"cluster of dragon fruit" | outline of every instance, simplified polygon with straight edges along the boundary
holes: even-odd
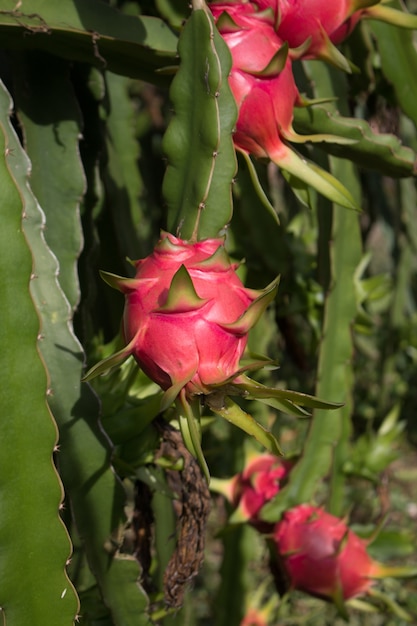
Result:
[[[239,110],[234,141],[236,149],[259,158],[266,158],[276,163],[280,169],[295,175],[333,200],[338,183],[325,174],[326,182],[330,181],[331,190],[324,184],[317,166],[313,168],[292,148],[291,143],[327,140],[324,136],[301,136],[292,129],[294,107],[308,106],[308,101],[299,94],[292,69],[293,61],[300,59],[318,59],[330,63],[344,71],[352,71],[349,62],[336,46],[347,38],[362,18],[375,19],[415,29],[415,17],[382,5],[378,0],[339,0],[331,3],[323,0],[254,0],[250,2],[232,1],[213,2],[209,5],[219,31],[229,47],[232,57],[232,69],[229,82]],[[334,603],[343,615],[345,601],[370,593],[376,579],[387,576],[404,575],[405,571],[383,565],[372,559],[367,550],[370,539],[363,539],[353,532],[344,520],[327,513],[323,508],[309,504],[301,504],[285,512],[276,524],[262,521],[261,508],[275,497],[291,471],[291,464],[270,455],[261,455],[249,461],[244,470],[226,483],[222,490],[234,508],[233,521],[246,521],[264,535],[269,544],[274,568],[280,570],[279,581],[285,580],[287,589],[296,589]],[[267,611],[253,607],[241,624],[268,624]],[[340,204],[349,206],[349,202],[339,200]]]
[[[371,593],[376,580],[385,577],[407,575],[406,568],[388,566],[373,559],[368,552],[368,546],[376,537],[363,538],[349,528],[347,521],[325,511],[323,507],[305,503],[296,506],[286,511],[278,522],[266,522],[261,517],[261,508],[275,497],[286,484],[294,463],[269,454],[252,453],[249,457],[243,470],[228,480],[214,481],[213,488],[224,495],[232,507],[231,524],[248,523],[264,537],[269,547],[272,571],[276,574],[280,594],[294,589],[335,604],[342,615],[345,614],[345,601]],[[272,607],[252,606],[240,625],[268,625]]]
[[[94,368],[94,375],[132,354],[143,371],[164,390],[161,411],[178,402],[189,412],[189,403],[196,397],[227,412],[224,397],[231,387],[248,389],[249,381],[240,362],[246,347],[249,331],[276,294],[277,282],[260,292],[245,288],[225,250],[223,238],[188,241],[164,232],[151,256],[135,263],[136,277],[125,279],[107,274],[104,279],[125,294],[124,335],[126,347],[102,366]],[[349,71],[349,63],[335,46],[350,34],[360,19],[371,18],[397,22],[399,12],[371,0],[254,0],[250,2],[232,0],[228,2],[213,2],[209,5],[219,31],[230,49],[233,64],[229,80],[238,108],[238,119],[233,139],[236,149],[259,158],[266,158],[333,199],[339,187],[328,173],[310,165],[291,147],[291,143],[327,139],[321,135],[305,137],[297,134],[292,127],[294,107],[308,105],[297,89],[292,66],[295,59],[322,59]],[[368,593],[378,577],[395,574],[394,570],[374,561],[367,552],[368,541],[351,531],[346,522],[311,504],[301,504],[288,511],[275,524],[262,520],[261,508],[274,498],[291,473],[292,464],[269,453],[252,460],[242,473],[231,479],[225,493],[234,508],[234,519],[248,522],[267,539],[276,566],[284,573],[289,586],[334,603],[342,608],[346,600]],[[336,196],[340,204],[351,205],[345,197]],[[191,449],[200,444],[192,438]]]
[[[215,19],[217,28],[230,49],[233,64],[229,83],[238,106],[239,113],[234,140],[236,149],[259,158],[266,158],[276,163],[282,172],[294,176],[332,200],[342,205],[353,208],[354,202],[350,195],[332,175],[299,155],[290,143],[337,141],[342,144],[342,139],[320,134],[306,136],[296,133],[292,125],[295,107],[303,107],[312,104],[298,91],[293,72],[294,60],[313,59],[323,60],[347,72],[352,72],[352,66],[336,46],[348,37],[361,19],[375,19],[406,28],[417,28],[416,16],[386,6],[378,0],[338,0],[330,3],[325,0],[256,0],[250,1],[230,0],[210,3],[210,8]]]

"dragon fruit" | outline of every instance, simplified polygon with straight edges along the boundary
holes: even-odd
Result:
[[[237,508],[232,518],[248,521],[261,532],[267,532],[271,529],[271,525],[259,519],[259,513],[263,506],[277,494],[291,467],[291,463],[269,454],[257,455],[250,459],[243,471],[235,477],[232,492],[232,504]]]
[[[291,62],[282,41],[275,32],[273,20],[261,13],[257,12],[254,6],[249,4],[234,4],[214,3],[209,6],[217,20],[217,25],[231,52],[233,62],[229,83],[239,109],[239,113],[234,140],[236,147],[259,157],[267,157],[278,161],[285,158],[288,148],[283,141],[287,137],[293,137],[292,123],[294,106],[301,102],[292,71]],[[232,19],[236,27],[231,26],[226,14]]]
[[[389,567],[377,562],[371,558],[367,551],[368,541],[361,538],[350,529],[343,520],[332,515],[317,507],[309,505],[300,505],[284,513],[284,517],[275,527],[273,536],[280,563],[290,580],[292,587],[323,599],[332,601],[341,608],[345,600],[367,593],[374,583],[374,579],[389,576],[399,576],[410,575],[406,568]]]
[[[330,199],[353,209],[356,205],[351,195],[333,176],[302,158],[289,146],[288,142],[304,143],[308,141],[335,141],[342,144],[346,140],[325,135],[297,135],[292,126],[294,107],[303,105],[292,71],[292,65],[287,46],[276,31],[273,11],[260,11],[256,5],[249,3],[213,3],[209,6],[216,20],[216,24],[232,55],[232,68],[229,78],[229,84],[238,106],[238,118],[233,138],[236,148],[245,154],[272,160],[284,171],[316,189]]]
[[[282,42],[277,36],[271,37],[273,30],[269,33],[256,30],[244,30],[229,35],[227,39],[236,67],[230,75],[229,83],[239,108],[239,113],[234,140],[235,146],[258,157],[269,158],[283,166],[289,149],[284,140],[294,138],[292,126],[294,106],[300,103],[298,90],[296,86],[289,57],[285,61],[283,67],[278,67],[271,75],[257,76],[277,58],[277,53],[282,47]],[[252,55],[252,50],[256,50],[256,55]]]
[[[280,0],[279,5],[279,20],[278,33],[281,38],[288,43],[291,48],[297,48],[308,40],[309,44],[304,58],[324,58],[332,60],[332,55],[337,54],[330,40],[333,32],[337,30],[352,14],[370,4],[374,4],[376,0],[336,0],[330,3],[326,0]]]
[[[136,278],[124,278],[102,272],[103,278],[112,286],[124,293],[126,298],[123,327],[126,347],[94,368],[89,374],[89,378],[132,355],[146,374],[166,392],[163,404],[166,409],[184,387],[187,397],[199,394],[209,394],[211,390],[236,378],[242,370],[238,365],[247,344],[248,332],[276,293],[276,281],[262,292],[245,288],[236,272],[236,265],[231,263],[224,247],[224,239],[218,238],[194,242],[182,240],[164,231],[151,256],[135,262]]]
[[[363,18],[380,20],[397,26],[413,29],[417,27],[417,16],[385,6],[381,0],[335,0],[331,2],[327,0],[252,0],[262,12],[269,8],[275,16],[276,30],[280,38],[287,43],[291,49],[301,49],[301,55],[305,58],[310,59],[319,58],[326,60],[347,71],[352,71],[349,63],[335,46],[343,41],[352,31],[358,22]]]
[[[265,453],[252,453],[249,457],[243,470],[229,479],[212,478],[210,488],[215,491],[225,496],[234,508],[229,522],[234,523],[248,522],[260,532],[268,533],[272,531],[273,525],[260,519],[259,513],[263,506],[277,494],[286,478],[292,466],[292,462],[284,460],[276,455]]]

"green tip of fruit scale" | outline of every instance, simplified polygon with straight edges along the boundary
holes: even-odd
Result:
[[[195,290],[191,277],[185,266],[183,264],[175,274],[173,278],[169,289],[166,303],[155,311],[167,313],[174,312],[176,313],[197,310],[206,304],[207,300],[200,298]]]
[[[138,282],[135,278],[129,278],[121,277],[117,275],[107,272],[100,270],[100,275],[103,280],[111,287],[120,291],[124,293],[135,290],[137,288]]]
[[[228,33],[241,31],[241,28],[225,10],[219,17],[216,23],[217,28],[222,32],[228,32]]]
[[[358,68],[346,58],[332,42],[323,27],[321,27],[322,44],[320,48],[318,56],[321,60],[325,61],[339,69],[340,69],[350,74],[359,72]]]
[[[119,351],[108,357],[102,360],[92,367],[85,375],[81,380],[83,382],[87,382],[108,371],[114,367],[122,364],[132,353],[134,344],[136,340],[136,336],[130,343]]]
[[[252,70],[242,67],[241,69],[247,73],[254,76],[258,76],[264,78],[272,78],[277,76],[281,73],[285,66],[288,57],[289,47],[286,41],[281,47],[275,54],[267,65],[263,70],[256,72]]]
[[[246,334],[257,322],[271,301],[275,298],[278,288],[280,277],[278,277],[273,281],[271,282],[249,306],[247,310],[234,322],[220,325],[224,328],[232,331],[238,334]]]

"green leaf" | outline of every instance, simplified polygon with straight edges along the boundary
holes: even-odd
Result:
[[[283,175],[288,179],[288,175],[290,176],[291,184],[302,189],[312,187],[325,197],[333,202],[350,209],[360,210],[349,190],[335,177],[331,173],[314,163],[303,158],[292,149],[288,149],[284,158],[278,164],[283,171]]]
[[[200,466],[208,483],[210,482],[210,476],[209,469],[202,450],[201,443],[200,406],[199,398],[190,404],[186,397],[184,388],[182,390],[177,401],[177,415],[181,432],[185,445],[190,453],[197,459]]]
[[[377,432],[370,430],[358,438],[345,464],[345,471],[362,476],[377,483],[380,481],[380,475],[388,466],[392,462],[399,457],[398,444],[406,425],[404,421],[398,421],[400,413],[400,405],[395,405],[385,418]]]
[[[381,561],[385,561],[389,559],[404,559],[405,557],[413,555],[415,551],[415,545],[412,534],[406,530],[398,530],[394,528],[387,528],[379,531],[375,539],[373,539],[369,547],[369,551],[373,558]]]
[[[158,81],[158,70],[175,62],[177,37],[163,21],[155,17],[125,15],[100,0],[61,0],[55,3],[48,0],[31,0],[30,6],[16,4],[15,0],[2,0],[0,15],[0,35],[3,48],[25,50],[41,49],[66,59],[80,61],[121,74],[139,78],[153,82]]]
[[[381,62],[381,70],[393,87],[402,110],[407,114],[417,128],[417,113],[415,105],[417,97],[417,84],[415,80],[417,69],[417,54],[413,42],[413,33],[397,27],[382,23],[372,21],[370,28],[372,34],[376,39]]]
[[[175,114],[164,137],[163,146],[168,159],[168,165],[163,184],[163,191],[168,207],[168,230],[180,233],[184,239],[195,237],[199,239],[218,236],[219,231],[231,220],[232,210],[231,186],[236,170],[236,161],[232,139],[232,131],[236,121],[237,111],[227,80],[231,67],[231,58],[227,47],[215,28],[211,14],[207,9],[200,9],[193,12],[182,33],[179,42],[180,68],[172,84],[170,95],[174,106]]]
[[[270,398],[256,398],[249,395],[247,398],[257,400],[262,403],[278,410],[289,415],[291,415],[302,418],[307,418],[312,415],[306,411],[299,406],[289,401],[284,399]]]
[[[220,408],[213,399],[208,394],[206,401],[211,410],[256,439],[260,443],[270,452],[277,455],[282,455],[280,447],[274,435],[266,429],[251,416],[229,398],[225,398]]]
[[[270,218],[279,226],[279,218],[265,192],[259,180],[255,165],[249,155],[243,151],[238,151],[238,156],[242,166],[239,166],[239,180],[241,177],[241,171],[246,169],[248,173],[253,186],[253,189],[256,193],[260,202],[269,214]]]
[[[102,360],[97,363],[92,367],[89,370],[82,378],[82,382],[87,382],[98,376],[107,372],[111,369],[115,367],[120,365],[130,357],[132,353],[132,348],[135,342],[135,337],[134,340],[117,352]]]
[[[80,246],[81,228],[78,211],[78,200],[81,196],[84,184],[78,148],[78,136],[67,120],[78,121],[78,110],[69,78],[69,68],[65,62],[58,66],[52,61],[39,67],[37,71],[45,73],[44,90],[35,99],[28,101],[36,89],[37,73],[30,63],[20,65],[16,77],[18,98],[24,135],[28,137],[28,150],[32,160],[42,162],[44,152],[49,150],[57,162],[50,164],[52,175],[56,168],[65,170],[70,175],[60,179],[60,185],[53,185],[43,196],[47,230],[42,222],[39,206],[28,184],[28,166],[14,171],[22,190],[27,218],[24,224],[25,233],[39,267],[32,291],[41,320],[42,330],[40,350],[48,372],[51,392],[47,400],[60,430],[59,468],[74,519],[91,569],[97,580],[104,602],[111,612],[114,622],[134,626],[146,623],[147,600],[137,583],[140,567],[127,559],[119,561],[105,548],[118,526],[124,523],[124,505],[125,495],[110,465],[111,446],[99,423],[99,402],[89,386],[80,382],[84,361],[84,353],[72,327],[73,310],[79,298],[79,287],[76,269]],[[32,182],[36,188],[41,190],[47,179],[47,171],[41,168],[32,171]],[[132,584],[121,593],[120,584],[123,567]],[[51,244],[60,243],[55,255],[51,253],[42,234],[44,228]],[[67,278],[64,282],[68,296],[73,300],[69,302],[57,279],[60,273]],[[70,215],[62,219],[57,208],[64,205]],[[37,124],[42,111],[49,123]],[[74,193],[72,181],[79,181],[78,194]],[[63,115],[62,106],[63,97],[68,108]],[[59,269],[56,259],[59,255],[61,262]],[[17,155],[21,149],[16,144],[15,149]],[[129,602],[125,602],[125,594],[129,595]]]
[[[30,294],[29,284],[34,285],[41,269],[37,259],[31,255],[32,247],[22,229],[22,221],[37,221],[37,236],[40,237],[40,210],[34,206],[35,216],[28,214],[25,201],[28,163],[9,120],[11,102],[5,87],[0,82],[0,184],[2,196],[2,226],[0,230],[0,263],[3,275],[0,303],[1,316],[0,333],[1,346],[0,361],[1,386],[0,391],[1,416],[0,421],[0,608],[1,621],[5,624],[42,624],[46,626],[68,626],[73,623],[78,609],[78,601],[74,590],[65,573],[65,567],[71,548],[68,536],[59,517],[58,511],[62,498],[62,487],[52,460],[52,453],[57,441],[57,429],[46,403],[48,381],[37,347],[37,339],[40,332],[40,321]]]
[[[359,166],[371,169],[375,169],[388,176],[394,176],[398,177],[414,175],[416,155],[413,150],[402,145],[400,140],[394,134],[382,134],[373,132],[368,123],[362,119],[342,116],[330,106],[314,105],[313,107],[294,108],[294,126],[300,134],[325,133],[332,134],[351,139],[353,143],[341,145],[336,142],[328,142],[320,144],[320,148],[326,152],[353,161]]]
[[[311,408],[330,409],[337,409],[341,407],[341,403],[328,402],[307,394],[284,389],[279,389],[267,387],[246,377],[243,383],[237,382],[233,383],[233,386],[246,392],[249,399],[276,399],[282,401],[286,401],[297,406],[303,406]]]

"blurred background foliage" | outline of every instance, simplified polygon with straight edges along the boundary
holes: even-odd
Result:
[[[252,527],[228,527],[228,506],[220,496],[213,496],[204,565],[180,611],[166,611],[162,600],[163,576],[175,544],[176,520],[172,502],[174,488],[163,467],[175,472],[181,461],[154,457],[161,438],[153,423],[159,412],[160,392],[131,361],[88,386],[79,383],[82,371],[119,347],[123,299],[99,279],[99,270],[132,276],[130,260],[149,255],[168,219],[162,184],[167,164],[161,141],[173,115],[168,89],[177,63],[176,40],[190,9],[180,0],[133,1],[67,0],[61,3],[23,2],[0,0],[0,79],[15,103],[8,122],[8,99],[2,100],[2,127],[7,158],[2,176],[19,190],[11,233],[20,227],[16,216],[24,212],[24,240],[32,255],[32,274],[45,275],[45,287],[30,291],[40,322],[40,331],[27,339],[13,328],[4,334],[3,391],[2,464],[12,495],[1,485],[1,517],[8,520],[0,524],[0,548],[20,540],[22,515],[32,522],[27,545],[39,545],[38,528],[50,528],[60,545],[61,562],[26,568],[28,551],[6,550],[0,572],[0,582],[9,577],[18,589],[35,589],[62,574],[71,546],[57,519],[59,495],[44,492],[28,512],[22,506],[26,493],[12,484],[22,465],[28,491],[48,478],[60,486],[49,459],[54,443],[31,465],[27,440],[10,439],[10,424],[34,434],[50,417],[38,409],[49,388],[48,403],[60,435],[55,460],[66,495],[62,516],[75,550],[67,571],[81,601],[80,609],[69,581],[63,597],[72,597],[64,611],[50,612],[50,598],[38,598],[36,612],[30,605],[9,624],[71,624],[75,618],[87,626],[138,626],[148,623],[239,626],[248,607],[270,604],[269,624],[342,624],[333,607],[299,593],[280,599],[273,590],[265,545]],[[293,481],[264,511],[265,519],[274,520],[290,505],[315,499],[365,532],[388,515],[388,521],[373,546],[374,556],[415,564],[417,501],[417,431],[415,391],[417,384],[417,232],[417,193],[414,175],[417,146],[417,57],[414,34],[372,21],[363,21],[341,49],[362,71],[347,76],[315,60],[294,63],[299,90],[313,97],[338,97],[336,101],[296,112],[294,127],[300,132],[358,133],[360,140],[350,146],[301,146],[300,151],[342,180],[362,208],[361,214],[336,207],[312,191],[306,206],[273,164],[254,163],[265,199],[242,157],[233,187],[234,215],[226,234],[228,252],[241,264],[240,273],[249,287],[262,288],[280,273],[279,295],[250,336],[250,349],[278,361],[279,369],[257,373],[261,383],[313,394],[345,405],[335,412],[316,411],[312,420],[293,418],[256,401],[249,405],[253,416],[274,430],[287,457],[299,460]],[[212,475],[225,478],[242,470],[246,453],[253,444],[231,425],[207,415],[202,444]],[[401,606],[417,621],[416,581],[399,582],[388,579],[381,586],[396,605],[391,614],[363,611],[359,601],[350,614],[351,625],[398,626],[406,622]],[[9,281],[28,295],[30,264],[10,235],[3,234],[2,320],[23,305],[6,286]],[[45,385],[34,376],[9,386],[20,360],[35,358],[36,336],[46,373]],[[33,418],[12,401],[33,384],[39,386]],[[13,611],[22,597],[8,584],[0,594],[0,606]],[[154,528],[151,553],[140,538]],[[53,512],[39,515],[47,500]],[[407,10],[417,12],[417,2],[408,1]],[[139,15],[145,17],[139,25],[127,19]],[[38,552],[45,555],[47,537]]]

